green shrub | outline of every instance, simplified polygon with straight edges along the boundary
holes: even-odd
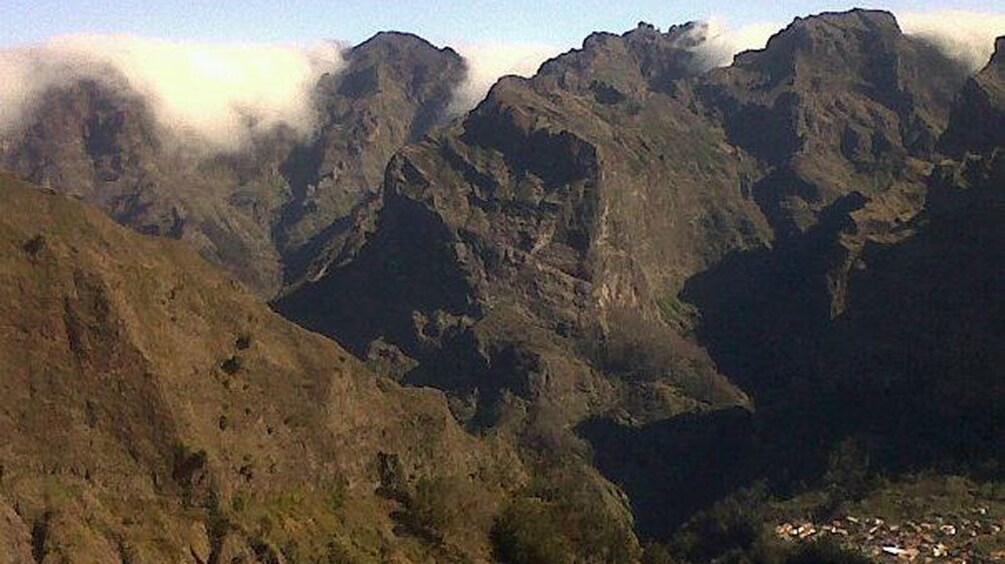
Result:
[[[519,498],[509,505],[497,519],[492,532],[492,538],[497,557],[504,562],[519,564],[578,562],[616,563],[636,561],[638,556],[631,533],[601,509],[591,504],[576,501],[572,493],[560,487],[549,492],[549,500],[536,497]]]
[[[462,509],[461,499],[463,495],[456,480],[448,480],[444,478],[419,478],[414,491],[406,503],[407,509],[403,519],[415,531],[435,539],[441,539],[444,532],[452,528],[462,517],[461,513]]]
[[[784,559],[785,564],[868,564],[872,561],[864,555],[851,549],[843,547],[833,539],[821,539],[813,542],[801,544],[791,549],[791,554]]]
[[[844,547],[833,539],[821,538],[814,541],[794,543],[778,538],[769,524],[776,521],[764,489],[756,487],[730,497],[692,518],[674,538],[672,547],[682,560],[692,562],[716,561],[721,562],[781,564],[856,564],[870,562],[861,553]]]
[[[559,525],[552,515],[546,502],[535,499],[521,499],[510,505],[499,517],[492,531],[492,538],[497,558],[508,564],[554,564],[571,563],[575,561],[575,550],[569,538],[559,529]]]
[[[644,564],[676,564],[678,561],[668,549],[666,546],[655,542],[650,542],[645,545],[641,562]]]
[[[676,537],[675,544],[679,551],[692,561],[710,561],[730,553],[751,551],[761,536],[763,526],[756,516],[742,508],[730,504],[729,506],[718,506],[693,518]]]
[[[225,360],[221,365],[221,369],[229,375],[233,375],[240,371],[243,366],[243,362],[240,357],[234,355]]]
[[[441,544],[449,535],[473,528],[486,531],[490,528],[495,507],[494,495],[464,476],[452,477],[420,477],[413,487],[409,487],[402,501],[405,510],[395,514],[395,518],[414,535],[434,544]]]
[[[235,345],[238,350],[245,350],[249,348],[251,344],[251,334],[244,333],[239,335],[235,342]]]

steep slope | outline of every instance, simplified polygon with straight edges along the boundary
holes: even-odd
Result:
[[[872,212],[877,198],[861,195],[838,216],[832,209],[793,244],[734,256],[689,280],[685,292],[703,314],[696,333],[722,367],[748,384],[760,408],[754,415],[729,412],[659,422],[637,430],[597,420],[580,428],[598,447],[597,465],[640,504],[636,512],[641,532],[665,537],[688,516],[733,493],[760,483],[784,500],[802,491],[785,519],[814,515],[821,522],[850,514],[862,499],[895,499],[895,525],[922,520],[934,503],[925,488],[910,485],[911,475],[964,474],[977,481],[964,495],[953,493],[940,512],[968,512],[975,503],[997,503],[996,491],[1002,481],[1002,361],[1005,318],[1001,299],[1005,272],[1002,187],[1005,180],[998,126],[994,119],[974,121],[975,111],[988,116],[1001,115],[1002,104],[986,94],[1002,87],[1002,39],[990,64],[964,86],[948,114],[952,116],[938,145],[954,151],[959,161],[942,157],[925,180],[924,206],[914,215],[883,225]],[[692,522],[683,537],[704,525],[714,531],[702,559],[723,554],[715,545],[717,518],[746,527],[736,513],[754,515],[754,520],[779,519],[780,511],[762,498],[744,501],[746,510],[721,509]],[[820,276],[851,248],[841,308],[836,310]],[[987,546],[959,547],[958,557],[979,558]],[[1002,549],[1005,539],[995,532],[989,546]]]
[[[386,166],[379,195],[354,188],[376,182],[382,159],[342,161],[341,132],[295,148],[278,173],[291,192],[274,208],[282,219],[265,223],[286,255],[287,289],[275,306],[302,324],[330,335],[389,377],[446,391],[449,416],[438,393],[410,391],[344,360],[364,409],[347,422],[332,415],[331,381],[319,376],[343,352],[319,337],[291,329],[264,311],[251,319],[202,298],[181,304],[198,320],[173,331],[142,333],[137,327],[173,327],[170,291],[193,283],[145,286],[112,300],[134,278],[92,279],[66,274],[53,290],[16,278],[10,287],[39,293],[38,307],[3,315],[66,340],[53,350],[12,348],[15,367],[71,358],[78,377],[121,372],[143,358],[155,384],[140,403],[171,425],[97,425],[106,435],[128,428],[133,451],[106,437],[114,456],[154,477],[133,487],[154,499],[182,499],[206,526],[217,554],[244,544],[261,556],[305,537],[311,556],[329,550],[315,541],[336,536],[335,548],[376,558],[485,558],[491,515],[494,557],[506,561],[632,561],[640,551],[629,525],[644,539],[675,539],[674,551],[689,561],[706,561],[760,548],[759,530],[778,517],[832,520],[870,495],[901,497],[896,479],[908,472],[958,472],[975,479],[1001,479],[1002,255],[1002,40],[989,67],[971,79],[937,50],[902,34],[890,13],[857,10],[796,20],[759,51],[740,54],[733,66],[695,75],[695,25],[661,31],[644,24],[624,35],[594,34],[578,49],[544,64],[534,79],[503,78],[479,107],[455,124],[398,151]],[[48,533],[81,524],[48,519],[45,508],[67,497],[64,478],[52,489],[26,478],[8,491],[3,533],[26,551],[25,538],[81,538],[98,547],[103,537]],[[227,432],[266,404],[293,414],[284,444],[226,442]],[[39,262],[63,269],[75,237],[64,238],[58,262],[44,263],[50,240],[36,237],[38,220],[21,226],[9,246],[15,273]],[[405,107],[376,64],[333,79],[330,89],[385,94],[392,109]],[[387,137],[361,106],[332,95],[326,109],[383,151]],[[252,450],[298,461],[279,479],[262,476]],[[349,491],[343,520],[333,525],[316,492],[340,498]],[[34,453],[28,442],[18,447],[33,470],[63,460]],[[377,40],[360,51],[357,70],[386,56]],[[903,512],[932,503],[923,493],[896,498]],[[265,389],[259,366],[294,386]],[[87,482],[100,463],[67,463]],[[490,445],[459,432],[455,420],[487,437]],[[212,166],[278,162],[246,156]],[[195,373],[176,352],[194,346]],[[951,511],[972,511],[970,490]],[[185,448],[164,451],[158,432]],[[307,484],[304,496],[275,484]],[[198,387],[202,377],[215,379],[211,394]],[[340,219],[328,225],[313,205]],[[142,265],[159,250],[133,254]],[[201,391],[191,398],[170,383]],[[444,510],[439,499],[466,499]],[[179,523],[174,505],[162,513]],[[117,264],[106,252],[96,264]],[[471,492],[487,483],[487,498]]]
[[[382,199],[357,222],[359,235],[316,269],[313,280],[276,302],[281,313],[334,337],[378,367],[408,383],[434,386],[450,392],[453,415],[470,427],[513,440],[549,497],[581,499],[575,512],[615,523],[631,523],[625,498],[592,469],[590,447],[572,432],[572,426],[589,416],[611,413],[623,421],[642,422],[688,411],[747,404],[747,398],[718,373],[704,352],[684,337],[690,313],[675,297],[687,275],[716,261],[727,249],[755,245],[769,237],[767,225],[743,188],[754,173],[753,162],[729,148],[724,136],[664,92],[662,79],[690,64],[686,28],[661,33],[645,25],[622,36],[598,34],[587,39],[583,49],[546,63],[534,79],[503,78],[486,100],[461,122],[396,154],[387,168]],[[585,553],[616,554],[625,543],[589,521],[574,526],[611,545]],[[540,524],[563,521],[558,514],[545,513]]]
[[[790,317],[802,319],[805,308],[822,307],[827,319],[842,309],[848,269],[867,237],[880,238],[920,209],[937,137],[944,129],[953,93],[965,80],[961,69],[932,48],[902,35],[890,13],[856,11],[800,19],[772,39],[766,50],[742,54],[733,66],[695,77],[694,45],[701,35],[691,24],[662,33],[645,23],[625,35],[593,34],[580,49],[545,63],[533,79],[504,78],[463,122],[434,138],[400,151],[386,171],[383,201],[358,226],[371,236],[357,239],[316,272],[324,275],[278,302],[286,315],[340,339],[358,354],[394,356],[414,380],[494,400],[501,388],[533,403],[544,397],[572,420],[624,408],[632,419],[657,418],[693,407],[747,404],[718,370],[749,387],[760,371],[730,357],[731,333],[760,330],[733,322],[729,285],[741,285],[740,293],[761,291],[759,285],[727,276],[748,276],[747,267],[803,285]],[[544,368],[536,348],[576,360],[576,369]],[[688,336],[700,315],[702,328],[715,363]],[[680,292],[694,275],[711,270],[713,274],[689,285],[689,297],[701,310],[681,301]],[[780,271],[747,260],[759,256],[782,257]],[[346,314],[351,303],[367,303],[361,315]],[[550,374],[539,383],[535,371]],[[851,223],[860,231],[845,236]],[[742,256],[742,267],[727,271]]]
[[[1005,422],[998,406],[1005,398],[1005,383],[1001,378],[1005,333],[1005,276],[1005,156],[1000,117],[1005,115],[1005,90],[1005,38],[999,38],[990,64],[969,81],[956,102],[942,145],[960,150],[960,161],[943,161],[931,176],[929,198],[924,212],[905,227],[906,237],[894,243],[872,243],[866,247],[850,283],[848,314],[839,319],[834,338],[837,344],[830,359],[848,405],[856,405],[871,433],[893,442],[889,464],[941,465],[995,463],[1005,448],[1000,430]],[[973,121],[975,113],[984,113],[989,119]],[[885,405],[890,397],[898,398],[896,405]],[[869,367],[870,379],[863,379],[864,367]]]
[[[770,40],[766,50],[740,54],[732,67],[715,70],[680,88],[681,96],[706,115],[722,124],[732,142],[759,159],[765,172],[750,189],[777,236],[772,246],[753,253],[737,253],[688,281],[684,297],[701,311],[700,340],[716,359],[717,365],[764,404],[814,370],[811,360],[825,344],[821,334],[845,309],[849,275],[866,241],[892,241],[901,236],[900,227],[923,209],[928,173],[939,158],[935,146],[946,125],[953,97],[966,80],[962,69],[933,48],[901,33],[894,18],[886,12],[855,11],[799,19]]]
[[[112,223],[97,210],[20,183],[5,173],[0,179],[0,208],[9,211],[0,218],[0,387],[0,507],[4,513],[2,542],[11,552],[40,561],[156,562],[161,561],[229,562],[235,557],[268,562],[315,559],[428,560],[487,558],[492,517],[506,490],[522,483],[520,465],[500,445],[474,439],[455,425],[440,392],[404,388],[370,373],[334,343],[282,320],[236,282],[205,262],[183,244],[140,236]]]
[[[765,52],[744,54],[733,68],[710,72],[695,89],[723,94],[730,75],[747,76],[752,68],[759,68],[755,84],[762,84],[771,73],[763,68],[777,61],[768,58],[788,34],[804,40],[811,52],[823,51],[809,60],[830,71],[827,81],[853,81],[847,90],[833,86],[792,97],[791,118],[784,121],[797,148],[787,157],[775,159],[761,187],[765,212],[778,227],[779,241],[772,249],[735,255],[688,281],[685,296],[699,308],[703,318],[697,334],[725,371],[755,393],[762,405],[776,395],[796,397],[793,386],[810,395],[813,382],[833,360],[832,326],[852,307],[851,281],[874,271],[861,258],[865,248],[899,244],[914,233],[913,223],[932,192],[932,170],[943,158],[935,147],[950,148],[971,108],[983,107],[975,97],[982,83],[994,89],[993,66],[955,90],[963,92],[955,105],[945,100],[958,74],[946,61],[940,64],[925,48],[890,31],[895,24],[888,15],[854,12],[844,17],[851,25],[836,29],[833,16],[822,16],[819,22],[799,21],[771,41]],[[860,41],[874,59],[850,56],[850,47],[834,48],[834,36],[872,29],[872,41]],[[884,138],[883,150],[868,156],[848,149],[847,139],[860,128],[874,139]],[[749,106],[733,113],[753,115],[771,106],[751,101]],[[835,96],[838,103],[822,104],[818,99],[822,91]],[[840,65],[870,65],[853,72],[836,72]],[[797,66],[805,59],[794,56],[783,59]],[[886,100],[885,105],[867,104],[870,99]],[[944,132],[941,141],[930,141],[930,136]],[[975,143],[973,151],[985,150],[987,144]],[[885,91],[879,77],[891,85]],[[766,128],[751,128],[743,131],[756,132]],[[980,128],[969,127],[978,136]]]
[[[404,143],[416,140],[440,120],[465,72],[463,60],[450,49],[439,49],[412,35],[384,32],[345,52],[344,71],[321,78],[314,92],[319,132],[305,140],[284,125],[256,135],[247,146],[230,153],[203,149],[162,129],[147,106],[111,68],[102,79],[80,81],[46,91],[29,122],[0,142],[0,163],[35,183],[78,196],[102,208],[115,219],[138,230],[190,241],[205,257],[224,266],[263,296],[271,296],[300,277],[313,255],[339,234],[338,222],[379,187],[386,161]]]
[[[455,416],[475,427],[502,430],[524,447],[525,459],[592,462],[627,491],[641,533],[661,537],[722,495],[758,480],[794,488],[821,478],[844,429],[823,415],[846,404],[835,385],[837,328],[864,309],[852,293],[865,252],[904,241],[928,197],[931,170],[938,161],[954,98],[966,81],[965,71],[931,46],[902,34],[890,13],[857,10],[800,19],[771,39],[766,49],[742,54],[731,67],[694,75],[694,26],[675,27],[664,34],[646,24],[624,35],[594,34],[579,49],[545,63],[533,79],[504,78],[464,121],[398,153],[387,169],[382,200],[357,220],[357,236],[316,269],[312,281],[276,302],[279,310],[309,327],[336,337],[353,351],[407,382],[430,384],[450,392]],[[859,366],[855,383],[881,370]],[[839,349],[847,360],[859,358],[853,347]]]
[[[948,152],[958,154],[966,151],[984,153],[1005,144],[1005,89],[1005,45],[1002,38],[998,38],[991,61],[981,72],[967,82],[953,110],[950,126],[940,145]]]
[[[771,39],[764,50],[742,53],[730,67],[713,70],[690,85],[702,110],[721,122],[731,141],[770,166],[770,172],[752,191],[780,236],[803,232],[817,223],[821,213],[841,197],[855,191],[869,197],[888,192],[906,192],[905,199],[922,188],[926,164],[947,121],[950,104],[965,79],[965,72],[934,48],[902,34],[892,14],[882,12],[855,10],[846,13],[828,14],[799,19]]]
[[[685,277],[717,260],[727,249],[759,244],[769,237],[767,226],[745,189],[755,165],[728,146],[721,132],[711,128],[667,94],[653,88],[673,69],[685,68],[692,55],[682,45],[690,35],[680,27],[663,34],[646,25],[624,35],[594,34],[581,49],[544,64],[534,79],[504,78],[462,123],[425,142],[405,148],[390,162],[381,207],[370,225],[374,232],[359,249],[326,266],[326,275],[278,302],[282,312],[340,339],[360,355],[385,341],[421,364],[409,378],[442,386],[466,396],[477,391],[490,405],[504,389],[529,402],[546,401],[574,420],[597,410],[609,410],[619,396],[628,401],[643,395],[656,413],[682,409],[675,388],[688,387],[686,395],[708,404],[744,403],[742,396],[716,375],[707,358],[680,335],[686,313],[674,299]],[[430,381],[445,372],[439,366],[456,366],[452,381]],[[356,316],[345,306],[366,300]]]
[[[287,284],[297,283],[312,259],[342,233],[340,224],[356,206],[380,192],[384,171],[391,156],[406,143],[417,141],[434,126],[443,122],[454,91],[464,79],[466,72],[464,61],[450,48],[437,49],[421,38],[408,34],[388,32],[378,34],[347,52],[345,70],[338,75],[324,77],[318,86],[319,107],[324,119],[317,138],[307,145],[295,147],[281,168],[294,196],[284,207],[282,219],[275,225],[277,243],[287,259],[285,278]]]

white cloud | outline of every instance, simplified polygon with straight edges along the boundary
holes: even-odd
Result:
[[[0,132],[15,126],[30,109],[33,99],[45,89],[83,78],[93,78],[118,87],[108,69],[114,69],[126,82],[129,88],[148,100],[161,124],[178,134],[203,140],[222,148],[232,149],[240,146],[256,128],[269,128],[283,122],[302,132],[308,132],[313,122],[311,92],[321,74],[338,70],[342,66],[341,47],[333,43],[321,43],[309,47],[251,44],[212,44],[178,43],[127,35],[73,35],[57,37],[39,46],[0,51]]]
[[[974,72],[987,64],[994,49],[995,38],[1005,34],[1005,12],[989,12],[955,11],[948,10],[927,12],[903,12],[897,14],[898,22],[905,33],[926,39],[951,57],[963,63]]]
[[[927,12],[897,12],[896,17],[904,33],[925,39],[941,50],[948,56],[960,61],[972,70],[977,70],[986,65],[994,49],[995,38],[1005,34],[1005,12],[985,12],[944,10]],[[745,50],[763,48],[769,38],[785,26],[775,23],[759,23],[733,27],[721,16],[713,16],[695,28],[693,37],[697,40],[705,39],[695,48],[703,67],[708,68],[729,65],[736,54]]]
[[[516,75],[526,77],[534,75],[542,63],[566,50],[558,46],[542,43],[510,43],[495,42],[491,43],[472,43],[455,45],[455,50],[464,57],[468,66],[468,75],[466,80],[454,94],[454,100],[451,106],[453,111],[459,113],[469,111],[483,99],[493,84],[501,77],[507,75]]]
[[[735,55],[745,50],[760,49],[765,47],[769,38],[780,30],[782,26],[776,23],[757,23],[734,27],[726,19],[719,16],[714,16],[694,27],[692,38],[701,42],[693,49],[698,57],[698,63],[702,71],[711,68],[726,66],[731,64]]]
[[[460,44],[454,47],[465,59],[468,65],[468,78],[455,93],[451,109],[456,113],[466,112],[478,104],[497,80],[506,75],[533,76],[544,61],[566,52],[568,48],[546,43],[521,43],[487,42],[479,43]],[[698,55],[700,70],[729,65],[735,53],[749,49],[763,48],[769,37],[778,31],[781,26],[769,23],[749,25],[736,28],[730,26],[723,18],[713,17],[709,21],[700,23],[692,32],[692,39],[701,43],[694,48]]]
[[[286,45],[178,43],[128,35],[73,35],[58,37],[38,46],[0,50],[0,135],[20,124],[41,92],[50,87],[64,85],[86,77],[102,80],[112,86],[122,86],[114,77],[121,77],[129,88],[149,101],[161,125],[183,137],[201,139],[219,148],[236,149],[257,129],[266,129],[283,122],[306,134],[313,126],[312,90],[322,72],[337,72],[343,64],[340,45],[329,41],[308,47]],[[976,71],[990,58],[996,36],[1005,34],[1005,12],[936,11],[932,12],[904,12],[896,15],[905,33],[924,38]],[[451,109],[460,113],[474,107],[502,75],[532,76],[544,61],[565,51],[565,47],[544,43],[482,42],[456,45],[457,51],[466,59],[469,69],[467,80],[455,93]],[[776,23],[759,23],[732,27],[723,17],[715,16],[692,29],[700,70],[731,64],[734,55],[744,50],[763,48],[770,37],[784,26]]]

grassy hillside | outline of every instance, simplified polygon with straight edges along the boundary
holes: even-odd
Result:
[[[179,243],[137,235],[75,201],[35,189],[0,175],[0,210],[0,242],[0,509],[5,515],[0,542],[22,557],[50,561],[109,562],[222,561],[242,554],[253,560],[455,560],[488,557],[491,522],[506,491],[522,484],[521,466],[500,445],[471,437],[456,425],[440,392],[405,388],[372,374],[335,343],[284,321],[228,276]]]

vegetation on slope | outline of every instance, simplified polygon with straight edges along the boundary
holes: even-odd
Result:
[[[6,174],[0,178],[0,208],[17,211],[0,217],[0,372],[4,373],[0,398],[0,499],[9,519],[3,543],[43,560],[100,561],[229,560],[238,555],[265,561],[332,558],[434,560],[484,557],[490,550],[489,534],[497,507],[523,480],[520,465],[503,444],[471,437],[455,424],[441,393],[407,388],[373,375],[335,343],[281,320],[235,281],[208,264],[182,244],[133,234],[80,203],[21,184]],[[415,510],[434,535],[420,535],[399,523],[396,513]],[[442,519],[434,516],[448,507],[470,508],[484,518]],[[430,501],[424,483],[452,493]],[[404,496],[381,494],[390,480],[396,480]],[[386,472],[386,460],[395,460],[393,473]]]

